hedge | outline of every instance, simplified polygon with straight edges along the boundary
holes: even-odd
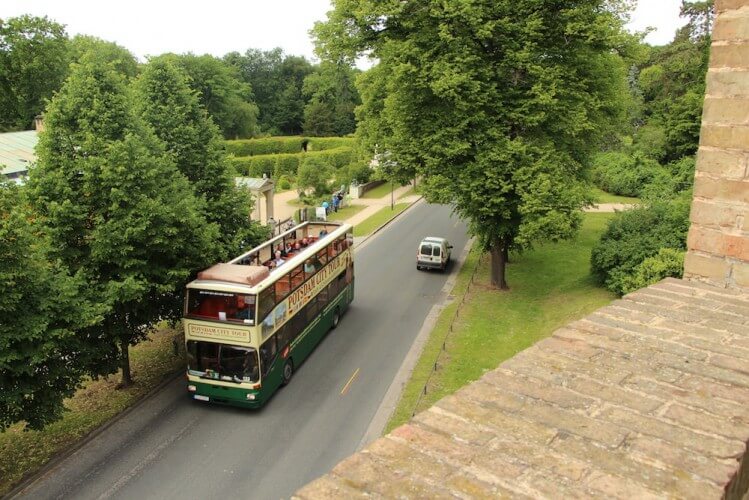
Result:
[[[344,137],[320,137],[281,136],[277,137],[272,137],[253,139],[226,141],[226,148],[228,153],[238,157],[255,156],[273,154],[297,154],[303,152],[303,144],[307,140],[307,150],[316,152],[337,149],[343,147],[353,147],[354,143],[354,138]]]
[[[319,158],[336,170],[346,167],[351,163],[354,157],[353,149],[349,147],[340,147],[335,149],[319,151],[310,151],[306,153],[288,154],[273,154],[237,157],[230,157],[229,161],[235,171],[239,175],[253,177],[262,177],[263,173],[268,174],[277,180],[284,175],[288,177],[295,177],[300,164],[306,156],[313,156]]]

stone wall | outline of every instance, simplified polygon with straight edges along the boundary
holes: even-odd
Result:
[[[685,277],[711,283],[717,286],[749,289],[749,2],[745,0],[716,0],[717,17],[714,27],[703,119],[698,156],[687,253],[685,261]]]

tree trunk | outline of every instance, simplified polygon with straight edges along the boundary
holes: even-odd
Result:
[[[121,363],[122,377],[120,385],[121,388],[125,388],[130,387],[133,383],[130,367],[129,360],[129,343],[127,337],[121,337],[120,341],[121,343],[120,347],[121,353]]]
[[[501,290],[508,290],[509,288],[505,280],[506,258],[507,246],[502,240],[495,240],[492,244],[490,251],[491,255],[491,285]]]
[[[510,263],[509,256],[509,252],[508,247],[506,244],[503,248],[502,246],[502,251],[505,264],[509,264]]]

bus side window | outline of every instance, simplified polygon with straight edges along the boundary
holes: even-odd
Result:
[[[275,296],[279,301],[286,297],[291,291],[290,276],[291,273],[287,273],[278,280],[275,284]]]
[[[274,335],[264,343],[261,345],[260,350],[261,367],[263,376],[267,375],[268,372],[276,355],[277,351],[277,335]]]
[[[293,290],[300,286],[304,282],[304,278],[303,265],[299,265],[290,272],[291,280],[291,290]]]
[[[320,266],[324,266],[327,262],[328,256],[327,249],[323,249],[317,253],[317,260],[319,261],[320,265]]]
[[[275,305],[275,298],[274,287],[269,287],[264,290],[260,292],[259,303],[259,319],[263,320],[272,309]]]
[[[305,307],[305,312],[306,322],[308,323],[314,320],[317,315],[318,311],[318,303],[317,296],[314,296]]]

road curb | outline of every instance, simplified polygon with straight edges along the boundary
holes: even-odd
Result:
[[[360,450],[381,436],[400,399],[401,394],[418,362],[437,321],[443,310],[453,300],[450,296],[459,275],[475,242],[475,238],[470,238],[463,249],[450,275],[441,290],[444,298],[437,304],[433,305],[426,317],[416,338],[388,389],[358,446],[356,452]]]
[[[64,450],[56,454],[45,464],[40,469],[21,479],[19,483],[1,498],[4,499],[9,499],[13,498],[22,492],[61,463],[112,426],[138,408],[153,397],[166,386],[184,374],[184,370],[180,370],[168,375],[145,395],[141,398],[137,399],[134,403],[98,427],[94,429]]]

